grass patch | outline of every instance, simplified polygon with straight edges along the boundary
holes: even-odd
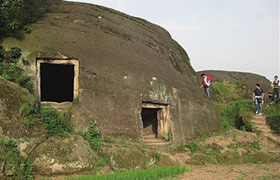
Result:
[[[252,127],[248,120],[253,116],[254,106],[251,99],[247,99],[250,97],[247,88],[243,86],[238,83],[236,84],[225,82],[221,83],[216,81],[213,85],[212,92],[213,90],[214,103],[219,109],[218,113],[221,121],[224,133],[231,129],[236,128],[241,130],[252,131]]]
[[[97,175],[98,176],[89,175],[76,178],[68,178],[64,180],[133,180],[157,180],[168,177],[174,177],[181,174],[185,173],[187,170],[187,168],[186,167],[178,166],[173,166],[169,167],[163,167],[151,169],[134,171],[130,172],[120,172],[111,174]]]

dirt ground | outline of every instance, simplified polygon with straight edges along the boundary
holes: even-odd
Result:
[[[182,176],[177,178],[177,180],[246,180],[244,179],[253,180],[271,180],[279,180],[280,178],[280,163],[273,163],[271,164],[253,164],[233,165],[223,166],[219,165],[197,166],[187,167],[191,170],[187,172]]]

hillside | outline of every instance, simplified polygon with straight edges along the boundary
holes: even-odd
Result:
[[[271,92],[272,92],[272,90],[270,86],[270,81],[263,76],[256,74],[245,72],[227,71],[208,70],[204,71],[196,72],[197,77],[198,76],[202,73],[208,74],[213,77],[214,81],[220,82],[224,82],[224,81],[232,83],[238,83],[241,85],[245,85],[250,91],[250,92],[254,90],[255,88],[255,84],[258,83],[259,83],[266,93]]]

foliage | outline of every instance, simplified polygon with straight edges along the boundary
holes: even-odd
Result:
[[[216,81],[213,85],[213,93],[215,104],[218,108],[219,110],[219,116],[222,124],[223,130],[225,132],[232,128],[243,129],[248,131],[252,131],[251,126],[248,120],[253,114],[254,108],[252,101],[249,98],[248,94],[248,90],[242,86],[238,84],[234,84],[226,82],[222,83]]]
[[[9,50],[11,51],[5,51],[0,45],[0,75],[5,79],[14,82],[18,83],[21,87],[28,89],[30,93],[33,93],[33,84],[30,77],[24,74],[22,69],[17,65],[22,55],[21,49],[17,47],[13,47]],[[30,65],[26,60],[22,60],[24,65]]]
[[[40,121],[40,103],[38,98],[34,98],[36,99],[30,99],[28,100],[22,105],[20,109],[21,117],[24,118],[24,124],[28,125],[29,128],[33,128],[35,124],[35,123]]]
[[[266,120],[268,124],[269,124],[271,128],[275,133],[280,134],[280,105],[278,104],[276,104],[274,105],[264,109],[264,112],[267,116]]]
[[[161,157],[161,154],[157,152],[156,151],[154,155],[156,160],[156,161],[160,161]]]
[[[235,84],[227,82],[214,82],[213,85],[212,90],[214,97],[215,102],[224,103],[233,102],[238,100],[247,99],[250,97],[247,88],[243,86],[238,83]]]
[[[33,172],[33,168],[31,164],[24,159],[20,154],[17,148],[17,145],[15,141],[9,139],[3,140],[5,139],[0,139],[0,154],[1,160],[4,160],[4,165],[3,169],[5,174],[5,171],[13,170],[14,168],[14,173],[8,177],[10,178],[8,179],[16,179],[29,180],[33,180],[34,178],[32,172]]]
[[[26,26],[27,24],[32,23],[33,23],[44,14],[45,10],[46,9],[42,6],[43,0],[12,0],[14,1],[8,0],[0,0],[0,10],[1,8],[0,15],[0,39],[6,36],[10,36],[21,37],[22,33],[21,29],[28,33],[32,32],[31,31],[30,27]]]
[[[81,136],[90,143],[90,145],[96,152],[101,153],[102,151],[102,144],[100,140],[100,134],[95,120],[92,120],[90,126],[88,127],[88,131],[84,133],[81,133]]]
[[[42,110],[40,111],[41,115],[41,121],[44,122],[46,131],[48,135],[55,135],[62,136],[66,134],[64,133],[71,132],[73,131],[72,123],[71,125],[70,119],[65,116],[61,116],[57,110],[51,107],[45,107],[40,109]]]
[[[170,177],[174,177],[178,175],[182,174],[187,171],[187,168],[186,167],[178,166],[173,166],[169,167],[162,167],[151,169],[134,171],[132,172],[122,172],[110,174],[107,174],[95,176],[88,175],[86,176],[75,178],[69,178],[65,180],[68,180],[115,180],[159,180],[163,178]]]
[[[199,151],[199,148],[197,144],[198,143],[192,142],[190,142],[185,145],[185,146],[190,149],[191,152],[193,153],[197,151],[198,149]]]

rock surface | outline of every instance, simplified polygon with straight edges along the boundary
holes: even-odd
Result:
[[[99,128],[104,135],[126,135],[141,140],[143,136],[143,124],[141,116],[142,102],[150,102],[160,104],[166,104],[170,106],[169,122],[170,126],[167,134],[172,134],[172,143],[183,144],[189,139],[210,131],[216,131],[220,129],[220,123],[214,105],[204,96],[204,92],[199,87],[193,75],[194,71],[190,64],[188,56],[182,47],[172,39],[169,33],[161,27],[139,18],[129,16],[120,12],[104,7],[87,4],[58,1],[46,16],[32,26],[32,34],[26,34],[24,40],[18,40],[11,38],[4,39],[2,45],[6,48],[17,46],[23,50],[23,56],[34,64],[28,70],[30,75],[36,77],[35,59],[39,57],[55,58],[60,57],[73,57],[79,59],[80,66],[79,83],[79,95],[73,110],[73,121],[75,130],[84,130],[89,126],[91,119],[96,119]]]
[[[29,157],[30,162],[35,166],[35,170],[37,175],[46,175],[65,174],[69,174],[87,170],[92,170],[95,166],[97,162],[97,153],[92,150],[88,142],[84,140],[81,136],[71,135],[65,138],[53,137],[50,138],[46,141],[38,145],[32,152]]]
[[[138,169],[142,169],[151,168],[159,166],[166,166],[179,165],[176,161],[172,159],[168,156],[164,154],[158,153],[153,152],[155,151],[151,151],[143,150],[135,148],[114,147],[112,148],[105,148],[103,154],[104,152],[104,155],[110,158],[110,168],[116,172],[121,171],[133,171]]]

